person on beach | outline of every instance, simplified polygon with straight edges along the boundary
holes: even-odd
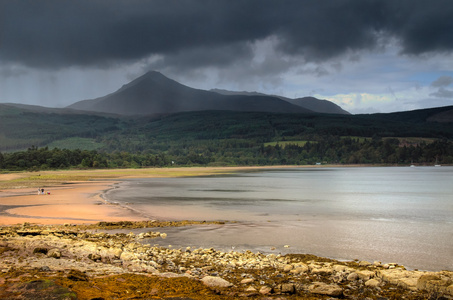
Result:
[[[44,193],[44,189],[42,187],[41,191],[43,195]]]
[[[38,195],[42,194],[41,193],[41,189],[39,187],[38,189]]]

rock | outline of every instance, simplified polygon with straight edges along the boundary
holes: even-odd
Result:
[[[47,256],[49,257],[58,259],[61,258],[61,253],[59,249],[55,248],[53,249],[52,249],[47,252]]]
[[[252,282],[255,280],[252,278],[245,278],[247,279],[243,279],[241,282],[241,284],[247,284]]]
[[[371,265],[371,263],[367,261],[360,261],[359,264],[360,267],[366,267]]]
[[[341,296],[343,293],[343,289],[337,285],[330,285],[325,283],[319,282],[315,282],[311,285],[310,285],[308,289],[310,293],[324,295],[330,296],[337,297]]]
[[[380,270],[377,272],[377,276],[386,282],[406,288],[412,289],[416,289],[417,280],[424,273],[416,271],[408,271],[397,268],[397,269]]]
[[[286,272],[288,272],[292,270],[293,268],[293,266],[291,265],[286,265],[283,267],[283,271]]]
[[[249,292],[256,292],[257,290],[253,287],[251,286],[249,287],[244,291]]]
[[[201,280],[206,286],[213,287],[221,287],[219,288],[231,287],[233,284],[222,278],[214,276],[206,276],[201,279]]]
[[[453,296],[453,284],[451,285],[446,288],[445,294],[446,293],[448,295]]]
[[[335,265],[331,268],[335,271],[338,272],[345,272],[347,268],[346,266],[342,265]]]
[[[295,285],[291,283],[284,283],[280,285],[280,291],[283,293],[294,294],[296,291]]]
[[[308,272],[309,269],[308,266],[304,265],[298,265],[300,266],[296,266],[292,271],[291,269],[290,273],[295,274],[300,274]]]
[[[377,287],[380,285],[380,281],[376,279],[371,279],[365,282],[365,286],[372,287],[376,288]]]
[[[415,291],[417,290],[416,286],[418,281],[418,278],[413,277],[410,277],[406,278],[402,278],[399,280],[397,285],[401,287],[406,289]]]
[[[438,274],[427,274],[420,276],[416,284],[416,288],[420,290],[425,290],[429,292],[438,292],[453,295],[453,279],[449,277]]]
[[[136,259],[137,258],[135,254],[131,252],[122,252],[120,256],[120,259],[123,261],[131,261]]]
[[[320,268],[315,268],[311,270],[312,275],[313,274],[324,275],[329,275],[333,273],[334,272],[333,269],[332,269],[328,267],[324,267]]]
[[[354,272],[355,273],[352,273],[347,276],[347,280],[350,281],[355,281],[359,279],[359,278],[358,274]]]
[[[356,272],[359,278],[365,281],[366,281],[374,277],[375,276],[375,272],[367,270],[358,270]]]
[[[118,259],[120,259],[122,252],[123,252],[121,248],[115,248],[112,250],[113,258]]]
[[[259,291],[260,294],[266,295],[271,293],[272,292],[272,288],[267,286],[262,286]]]

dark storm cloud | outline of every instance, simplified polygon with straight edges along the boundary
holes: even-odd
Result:
[[[414,55],[435,52],[450,52],[453,48],[453,2],[446,0],[419,1],[415,0],[398,1],[392,0],[344,0],[318,1],[288,0],[284,1],[256,0],[235,1],[227,0],[188,0],[182,1],[160,0],[79,0],[75,1],[55,0],[0,0],[0,61],[14,63],[32,67],[61,68],[69,66],[106,66],[119,63],[132,62],[157,54],[160,58],[159,63],[195,67],[226,65],[238,61],[251,58],[253,43],[273,36],[277,42],[276,49],[282,54],[299,57],[306,61],[322,61],[345,53],[382,47],[386,37],[396,38],[401,44],[403,53]]]

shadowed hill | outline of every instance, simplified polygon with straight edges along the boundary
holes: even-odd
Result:
[[[294,105],[276,97],[266,96],[222,95],[217,93],[188,87],[166,77],[158,72],[149,72],[144,75],[125,85],[114,93],[98,98],[90,100],[84,100],[73,104],[67,107],[74,109],[118,114],[125,115],[144,115],[163,114],[192,111],[217,110],[242,111],[281,112],[282,113],[312,113],[311,110]]]
[[[259,96],[267,96],[276,97],[280,99],[284,100],[290,103],[310,110],[314,112],[320,113],[335,114],[351,114],[331,101],[318,99],[314,97],[305,97],[293,99],[285,97],[272,95],[268,95],[256,92],[241,92],[231,91],[219,89],[213,89],[210,91],[216,92],[223,95],[236,95]]]

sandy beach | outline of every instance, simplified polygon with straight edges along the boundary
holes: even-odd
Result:
[[[77,224],[87,224],[96,223],[102,221],[118,221],[125,220],[138,221],[144,219],[135,213],[120,206],[110,204],[104,201],[100,196],[102,192],[110,187],[114,182],[82,182],[64,186],[45,188],[45,194],[38,194],[37,189],[33,188],[3,191],[0,200],[0,225],[10,225],[27,222],[41,224],[62,224],[66,223]]]
[[[26,222],[45,225],[52,224],[90,224],[102,221],[110,222],[127,220],[132,221],[146,220],[145,218],[132,211],[120,206],[107,203],[100,195],[105,191],[112,187],[114,183],[124,178],[148,178],[194,176],[231,173],[240,170],[250,170],[268,168],[277,168],[282,166],[274,166],[270,167],[210,167],[176,168],[115,169],[95,170],[79,170],[57,171],[27,172],[4,174],[0,174],[0,225],[12,225]],[[45,195],[39,195],[37,188],[45,188]]]

